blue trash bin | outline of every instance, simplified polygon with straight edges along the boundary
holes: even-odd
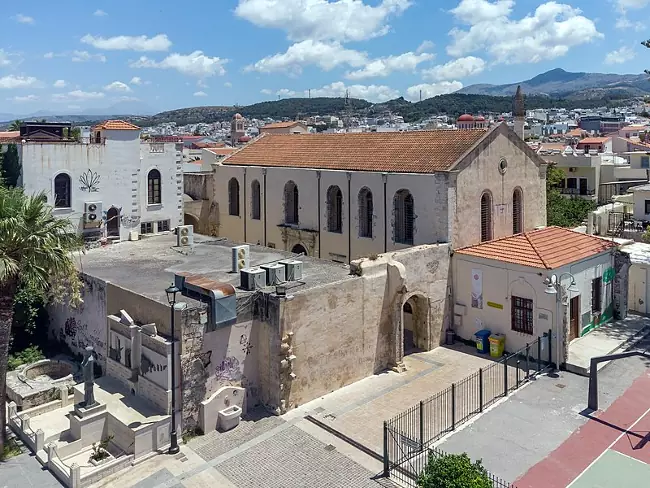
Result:
[[[489,354],[490,351],[489,338],[491,334],[491,331],[487,329],[483,329],[475,333],[475,337],[477,352],[484,354]]]

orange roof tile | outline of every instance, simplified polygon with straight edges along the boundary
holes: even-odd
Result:
[[[122,120],[108,120],[93,127],[93,130],[101,129],[106,130],[141,130],[138,126]]]
[[[449,170],[462,156],[490,133],[483,130],[442,130],[436,131],[385,132],[323,134],[298,134],[286,135],[264,134],[252,143],[225,159],[222,164],[329,169],[352,171],[370,171],[416,173],[428,173]]]
[[[612,138],[609,137],[590,137],[582,139],[578,143],[578,145],[583,144],[602,144],[606,142]]]
[[[20,136],[20,131],[7,131],[1,132],[0,130],[0,142],[14,142],[19,140]]]
[[[265,126],[261,127],[261,130],[266,129],[272,129],[289,128],[299,124],[302,124],[302,122],[294,121],[288,121],[286,122],[279,122],[267,124]]]
[[[542,269],[556,269],[563,266],[600,253],[617,246],[616,243],[594,236],[559,227],[549,227],[503,238],[456,250],[457,254],[473,256]]]

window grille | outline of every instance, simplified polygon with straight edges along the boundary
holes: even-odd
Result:
[[[55,201],[55,208],[71,208],[71,179],[69,175],[64,173],[61,173],[56,176],[54,181]]]
[[[481,198],[481,242],[488,241],[492,239],[492,204],[491,197],[488,193],[484,193]]]
[[[228,185],[229,209],[229,215],[234,216],[240,216],[239,205],[239,184],[237,178],[231,178]]]
[[[156,169],[152,169],[148,174],[148,204],[161,204],[161,176],[160,172]]]
[[[522,193],[520,189],[515,189],[513,193],[513,234],[517,234],[523,232]]]
[[[511,327],[513,331],[529,334],[533,335],[533,300],[514,296],[511,296]]]
[[[359,222],[359,237],[369,238],[373,238],[373,197],[372,193],[369,189],[364,187],[359,193],[358,200]]]
[[[328,227],[328,232],[342,233],[342,201],[343,203],[342,192],[338,186],[330,186],[327,192]]]
[[[251,218],[255,220],[261,220],[261,195],[260,184],[258,180],[253,180],[251,185],[252,203],[251,214]]]
[[[292,181],[290,181],[285,184],[284,190],[285,218],[285,224],[294,225],[298,224],[299,220],[299,199],[298,186]]]
[[[394,201],[395,231],[395,242],[402,244],[413,245],[414,241],[414,201],[411,193],[407,190],[403,189],[398,191],[395,196]]]

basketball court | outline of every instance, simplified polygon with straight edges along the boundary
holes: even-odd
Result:
[[[518,488],[636,488],[649,485],[650,475],[650,369],[641,376],[605,411],[583,412],[590,419],[546,458],[531,468],[513,484]],[[531,437],[531,449],[534,445],[534,437]]]

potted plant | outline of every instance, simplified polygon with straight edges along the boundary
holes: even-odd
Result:
[[[107,449],[110,442],[114,437],[113,435],[109,435],[98,443],[92,443],[92,452],[89,460],[94,466],[98,466],[112,456]]]

